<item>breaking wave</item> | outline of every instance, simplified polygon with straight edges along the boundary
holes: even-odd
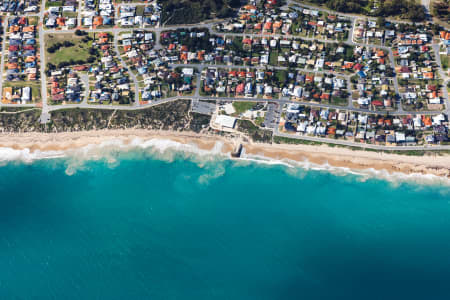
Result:
[[[45,151],[25,149],[0,148],[0,166],[15,161],[30,163],[40,160],[53,159],[64,159],[66,175],[72,175],[87,168],[86,163],[90,161],[103,161],[111,168],[118,166],[121,159],[126,158],[130,154],[129,158],[147,158],[156,159],[168,162],[172,162],[180,158],[189,160],[197,164],[197,166],[205,170],[205,173],[199,176],[198,183],[207,185],[210,181],[225,175],[226,167],[220,162],[232,160],[233,166],[245,166],[255,164],[262,166],[281,166],[288,174],[302,179],[310,171],[327,172],[337,176],[343,176],[354,175],[356,179],[362,182],[371,179],[385,180],[394,185],[406,182],[422,185],[441,185],[450,186],[450,179],[430,174],[414,173],[407,174],[399,172],[390,173],[386,170],[376,170],[372,168],[359,170],[343,167],[336,167],[327,163],[321,164],[314,164],[307,160],[297,161],[286,159],[274,159],[260,155],[251,155],[243,153],[241,159],[232,159],[231,154],[222,152],[223,143],[217,141],[213,149],[209,150],[200,149],[195,143],[186,144],[167,139],[160,139],[156,138],[145,140],[136,137],[129,144],[120,139],[114,139],[98,144],[91,144],[83,147],[65,150],[51,151]]]
[[[0,163],[5,163],[11,161],[19,161],[27,163],[30,163],[36,160],[45,159],[58,158],[65,157],[66,153],[63,151],[39,151],[41,150],[32,151],[28,148],[17,150],[19,149],[0,147]]]

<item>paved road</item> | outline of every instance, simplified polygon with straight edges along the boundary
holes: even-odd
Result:
[[[81,73],[80,75],[80,79],[83,83],[85,89],[84,93],[85,93],[84,98],[85,99],[81,102],[87,104],[87,102],[89,98],[90,93],[89,82],[89,75],[86,73]]]
[[[313,73],[317,74],[326,75],[332,74],[339,77],[342,77],[346,79],[351,77],[353,75],[347,75],[332,71],[317,71],[313,69],[299,68],[291,68],[279,66],[270,66],[272,65],[264,66],[251,66],[233,65],[213,64],[215,65],[193,64],[186,64],[177,63],[173,64],[169,64],[169,66],[174,68],[181,67],[193,67],[197,68],[200,73],[203,69],[212,68],[235,69],[244,69],[267,70],[295,70],[307,73]]]
[[[432,19],[430,7],[430,4],[431,0],[421,0],[421,4],[425,7],[426,14],[427,16],[427,20],[431,21]]]
[[[197,74],[196,77],[196,88],[194,96],[197,98],[198,98],[200,94],[201,84],[201,74]]]
[[[349,77],[346,78],[347,82],[347,90],[349,94],[348,99],[348,103],[347,107],[350,109],[352,109],[354,108],[352,94],[353,91],[352,86],[351,78]]]
[[[395,61],[392,49],[388,47],[379,45],[362,43],[358,43],[354,41],[354,31],[357,18],[355,17],[350,17],[352,21],[352,27],[350,30],[348,38],[346,42],[343,43],[354,46],[361,46],[365,47],[381,49],[385,50],[388,54],[391,66],[395,71]],[[291,39],[295,39],[316,41],[326,43],[336,43],[336,40],[332,40],[311,38],[307,38],[290,35],[272,34],[255,34],[233,33],[230,34],[226,33],[220,33],[212,29],[211,31],[216,34],[222,34],[226,36],[230,36],[251,37],[251,38],[258,37],[273,37],[284,38],[288,37]],[[393,77],[394,88],[398,99],[400,98],[398,80],[397,75]],[[404,111],[402,106],[401,101],[397,101],[398,107],[398,112],[403,113]],[[353,107],[351,102],[349,99],[349,107]],[[329,73],[328,71],[323,73]],[[345,74],[340,76],[346,76]],[[313,72],[320,73],[315,71]]]
[[[270,102],[267,106],[267,110],[263,124],[266,128],[268,128],[275,129],[277,126],[279,122],[278,121],[278,116],[281,114],[276,111],[280,112],[280,106],[279,104]]]
[[[4,17],[3,26],[4,33],[3,34],[1,57],[1,73],[2,73],[0,77],[0,97],[3,97],[2,93],[3,89],[3,82],[5,74],[3,74],[5,69],[5,64],[4,66],[5,60],[5,53],[7,34],[8,17]]]
[[[198,69],[200,73],[206,68],[236,69],[243,69],[266,70],[289,70],[289,67],[273,66],[247,66],[225,65],[220,64],[214,65],[190,64],[169,64],[169,66],[174,68],[181,67],[194,67]],[[348,103],[346,108],[350,109],[353,108],[351,93],[351,84],[350,75],[341,74],[331,71],[316,71],[312,69],[298,68],[290,68],[290,70],[294,70],[306,73],[311,73],[325,75],[334,74],[335,76],[342,77],[347,81],[347,90],[349,94],[348,99]],[[201,87],[199,78],[198,78],[195,96],[199,96],[199,92]]]
[[[135,106],[139,106],[139,90],[138,81],[134,73],[126,62],[125,62],[120,54],[118,46],[118,34],[116,31],[114,34],[114,40],[113,40],[115,51],[117,56],[121,62],[122,66],[128,70],[129,75],[131,78],[133,82],[135,94],[134,95],[134,101],[133,105]]]
[[[229,97],[191,96],[176,96],[159,100],[146,104],[138,106],[140,107],[116,105],[102,105],[82,103],[79,104],[51,105],[47,107],[49,112],[63,109],[76,107],[81,108],[85,108],[115,110],[115,109],[122,110],[135,110],[144,109],[165,103],[172,102],[178,100],[197,100],[226,101],[255,102],[270,102],[279,103],[280,105],[294,103],[319,108],[328,108],[338,110],[346,110],[354,112],[383,115],[387,113],[382,111],[378,112],[372,111],[367,109],[355,108],[348,109],[347,107],[343,106],[332,105],[308,102],[300,101],[294,101],[283,99],[276,99],[252,97]],[[406,112],[407,115],[433,115],[440,114],[440,111],[429,111],[425,112]],[[15,105],[17,104],[4,104],[5,107],[36,107],[36,104]],[[395,116],[396,115],[405,115],[397,112],[389,112],[389,115]]]
[[[142,109],[181,99],[227,101],[237,101],[274,102],[280,105],[294,102],[285,99],[246,98],[202,97],[199,95],[201,84],[200,76],[197,75],[196,91],[193,97],[185,96],[168,98],[150,103],[145,105],[139,106],[139,89],[136,77],[119,54],[117,36],[119,33],[129,31],[134,29],[126,28],[82,29],[88,32],[111,32],[114,36],[114,47],[123,66],[127,68],[134,83],[135,92],[135,102],[133,106],[101,105],[89,105],[86,100],[79,104],[75,105],[66,105],[48,106],[47,95],[45,69],[45,57],[44,34],[68,33],[72,33],[76,30],[44,30],[41,24],[39,30],[41,65],[42,105],[42,121],[46,123],[51,111],[74,107],[100,109],[114,109],[129,110]],[[261,37],[266,36],[284,38],[307,40],[312,40],[325,43],[335,43],[339,41],[331,39],[306,38],[292,35],[287,36],[275,34],[266,35],[260,34],[249,34],[227,33],[217,32],[214,27],[224,21],[219,22],[216,21],[190,25],[179,25],[149,28],[145,29],[156,33],[156,40],[155,49],[162,49],[160,42],[160,33],[167,30],[175,30],[181,28],[206,28],[215,34],[229,36]],[[356,20],[362,16],[338,13],[326,9],[318,8],[322,11],[345,17],[351,20],[352,26],[348,38],[344,43],[355,46],[362,46],[382,49],[388,52],[392,66],[395,70],[395,62],[392,49],[384,46],[360,43],[355,42],[353,38]],[[212,65],[178,64],[171,64],[170,67],[196,67],[200,72],[205,68],[211,67],[222,68],[231,68],[246,69],[248,68],[259,69],[286,70],[286,67],[271,66],[260,66],[250,67],[246,66]],[[348,105],[343,107],[339,106],[305,102],[295,102],[304,105],[321,108],[343,109],[355,112],[366,113],[376,113],[383,114],[386,112],[376,112],[366,109],[354,108],[350,95]],[[397,112],[388,112],[392,115],[415,114],[427,115],[438,114],[442,112],[405,112],[400,104]],[[296,68],[296,70],[304,72],[311,72],[319,74],[328,74],[331,72],[323,71],[316,71],[308,69]],[[286,5],[295,4],[312,9],[319,9],[312,6],[298,3],[292,0],[288,0]],[[45,5],[45,1],[42,1],[41,13],[34,15],[39,16],[42,25],[44,17]],[[335,75],[343,77],[347,80],[348,90],[351,91],[351,87],[350,76],[337,73]],[[395,76],[394,81],[395,92],[399,95],[399,90],[397,78]],[[448,93],[444,93],[447,105],[447,113],[450,113],[450,107],[448,97]],[[78,13],[78,26],[81,26],[81,1]],[[441,77],[448,83],[449,79],[440,68]],[[423,150],[423,147],[414,147],[410,148],[402,147],[402,149]],[[4,69],[4,55],[1,56],[1,65],[3,71]],[[3,42],[3,50],[6,45],[6,27]],[[34,107],[37,105],[32,104],[20,105],[21,107]],[[355,146],[362,147],[360,143],[351,143],[351,146]],[[432,45],[436,52],[439,50],[438,45]],[[398,23],[412,23],[405,21],[395,21]],[[2,81],[0,78],[0,92],[2,89]],[[2,105],[5,106],[17,107],[19,105]],[[279,120],[280,114],[274,117]],[[437,55],[438,64],[440,65],[440,60]],[[336,143],[335,139],[328,142]],[[320,141],[325,141],[321,138],[316,138]],[[377,147],[374,145],[368,145],[368,147]],[[398,147],[394,147],[393,150],[399,150]],[[136,5],[146,5],[144,3]],[[349,144],[344,140],[344,144]],[[4,21],[7,22],[7,16]]]
[[[49,122],[51,117],[48,110],[47,88],[47,84],[45,71],[46,67],[45,52],[45,48],[43,24],[44,20],[45,0],[42,0],[41,5],[41,10],[39,20],[40,24],[39,25],[39,40],[40,46],[39,44],[40,56],[40,75],[41,87],[42,109],[42,113],[40,119],[41,123],[45,124]]]
[[[198,69],[200,73],[206,68],[236,69],[243,69],[266,70],[287,70],[290,68],[278,66],[247,66],[225,65],[220,65],[222,64],[214,65],[188,64],[169,64],[169,66],[174,68],[179,67],[194,67]],[[311,73],[323,75],[327,75],[332,74],[338,77],[344,78],[347,82],[347,90],[349,94],[347,106],[344,106],[340,108],[353,109],[352,97],[351,92],[351,75],[347,75],[330,71],[316,71],[312,69],[298,68],[292,68],[289,70],[294,70],[306,73]],[[197,84],[197,90],[195,96],[198,96],[199,86],[199,81]]]
[[[191,109],[194,113],[195,112],[208,115],[212,115],[216,110],[216,103],[212,103],[204,101],[194,100],[192,102]]]
[[[213,28],[210,32],[217,35],[221,35],[227,37],[241,37],[241,36],[250,38],[254,39],[255,38],[274,38],[285,39],[287,38],[293,40],[299,40],[316,41],[324,43],[338,43],[343,42],[336,39],[324,39],[313,37],[305,37],[296,35],[288,34],[278,34],[268,33],[264,34],[260,33],[236,33],[220,32]]]
[[[395,71],[396,64],[395,63],[395,57],[394,57],[392,49],[389,47],[378,45],[366,43],[358,43],[354,41],[354,33],[356,21],[356,17],[353,21],[352,31],[349,37],[349,42],[347,43],[356,46],[362,46],[381,49],[388,52],[389,59],[391,66],[391,68]],[[396,94],[398,107],[397,110],[400,114],[405,112],[403,109],[401,100],[401,96],[399,91],[399,87],[397,74],[395,74],[393,78],[394,88]]]
[[[438,44],[433,44],[432,47],[433,48],[436,59],[437,64],[440,78],[443,80],[442,93],[444,98],[446,109],[446,113],[449,117],[450,115],[450,101],[447,86],[450,82],[450,77],[448,77],[447,73],[445,73],[442,67],[442,64],[440,54],[439,55],[440,45]]]
[[[260,34],[248,34],[230,33],[224,34],[215,30],[214,27],[219,22],[211,22],[207,23],[190,25],[181,25],[169,26],[147,29],[156,33],[156,42],[155,49],[161,49],[162,47],[159,40],[161,32],[167,30],[174,30],[180,28],[188,28],[197,27],[208,28],[213,33],[221,35],[236,36],[258,37],[267,36]],[[87,29],[88,32],[110,32],[116,35],[121,32],[128,31],[131,29],[115,28],[111,28],[109,29]],[[327,43],[336,43],[336,40],[332,40],[312,38],[305,38],[294,36],[288,36],[293,39],[312,40]],[[353,45],[363,45],[353,42],[353,27],[352,27],[349,34],[348,40],[347,42]],[[73,30],[46,30],[46,33],[58,33],[73,32]],[[330,72],[321,72],[307,69],[297,68],[297,70],[307,72],[312,72],[320,74],[327,74]],[[219,67],[248,68],[243,66],[226,66],[214,65]],[[271,69],[285,70],[288,68],[273,66],[271,66]],[[195,65],[200,71],[206,66],[200,65]],[[350,97],[349,98],[348,108],[353,107]],[[351,17],[352,21],[352,25],[354,25],[356,21],[356,17]],[[278,35],[269,35],[272,37],[287,37],[284,35]],[[173,66],[190,66],[192,65],[179,64],[174,64]],[[398,86],[396,80],[394,80],[396,88],[396,92],[398,92]],[[370,47],[379,47],[376,45],[364,45]],[[339,75],[349,79],[348,75]],[[196,96],[198,96],[198,89],[196,92]],[[115,44],[118,42],[115,38]],[[125,65],[123,60],[121,59],[122,63]],[[385,48],[389,51],[391,49]],[[198,81],[197,86],[200,85]]]
[[[82,24],[82,13],[83,5],[84,1],[82,0],[78,0],[78,4],[77,19],[77,26],[81,26]]]

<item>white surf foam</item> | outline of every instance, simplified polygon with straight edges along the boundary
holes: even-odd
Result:
[[[254,162],[272,165],[275,164],[285,166],[291,169],[298,169],[328,172],[338,176],[355,175],[361,181],[365,181],[374,178],[387,181],[394,185],[403,182],[414,182],[423,185],[440,185],[450,186],[450,179],[432,174],[412,173],[393,172],[391,173],[386,170],[377,170],[373,168],[361,169],[357,169],[357,170],[346,167],[342,167],[332,166],[327,162],[323,164],[315,164],[305,159],[304,161],[297,161],[286,159],[277,160],[258,155],[245,155],[243,159]]]
[[[156,138],[148,139],[135,138],[129,144],[120,139],[113,139],[97,144],[91,144],[83,147],[60,151],[45,151],[25,149],[0,148],[0,162],[19,161],[27,163],[44,159],[67,158],[67,174],[72,175],[78,170],[83,169],[87,161],[104,160],[111,168],[120,163],[117,159],[119,153],[125,153],[132,150],[139,149],[145,150],[144,153],[161,160],[172,161],[179,155],[194,162],[200,167],[204,167],[207,163],[212,161],[232,159],[230,153],[222,153],[223,142],[217,142],[212,150],[201,149],[194,143],[184,144],[173,140]],[[295,170],[316,171],[326,171],[338,176],[355,175],[361,182],[373,178],[389,181],[393,184],[403,182],[415,182],[419,184],[435,184],[450,185],[450,179],[429,174],[414,173],[408,174],[399,172],[391,173],[385,170],[376,170],[372,168],[361,170],[356,170],[344,167],[336,167],[327,163],[321,164],[315,164],[307,160],[299,161],[284,159],[274,159],[259,155],[244,154],[240,159],[233,160],[237,166],[254,163],[267,166],[279,165],[284,167],[289,174],[301,177],[305,176],[305,173],[299,173]],[[202,177],[199,181],[205,182],[223,175],[224,170],[220,170]]]
[[[64,151],[42,151],[38,150],[34,151],[29,151],[31,150],[27,148],[18,150],[19,149],[8,148],[4,147],[0,147],[0,162],[15,161],[20,161],[28,163],[32,162],[36,160],[54,158],[58,158],[66,156]]]

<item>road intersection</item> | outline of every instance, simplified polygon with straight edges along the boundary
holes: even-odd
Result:
[[[87,32],[107,32],[113,35],[114,50],[121,63],[128,71],[135,91],[133,104],[129,106],[117,105],[102,105],[88,104],[88,100],[77,104],[48,105],[47,84],[45,70],[46,63],[45,56],[45,35],[51,34],[74,33],[76,29],[68,30],[45,29],[43,25],[45,10],[45,0],[42,0],[41,9],[39,15],[33,15],[39,17],[40,69],[41,91],[42,104],[37,105],[42,108],[41,123],[48,123],[51,119],[51,112],[62,109],[75,108],[107,109],[116,110],[131,110],[142,109],[181,99],[223,101],[247,101],[276,103],[282,105],[294,102],[283,99],[272,99],[252,97],[231,98],[223,97],[205,97],[200,95],[201,81],[200,75],[205,68],[244,69],[250,68],[257,69],[287,70],[287,67],[273,66],[257,66],[253,67],[234,65],[179,64],[169,64],[170,67],[192,67],[197,69],[196,87],[194,96],[179,96],[159,100],[146,104],[140,104],[139,99],[139,84],[136,76],[119,53],[118,35],[123,32],[128,32],[134,28],[124,28],[81,29]],[[356,22],[361,16],[339,13],[320,8],[323,11],[348,18],[352,25],[347,39],[343,41],[306,37],[299,37],[292,35],[270,34],[224,33],[216,30],[217,25],[223,22],[214,21],[188,25],[158,26],[150,28],[135,28],[136,29],[144,29],[155,33],[156,39],[154,49],[158,50],[163,48],[160,41],[161,32],[169,30],[196,28],[206,28],[213,34],[228,36],[255,38],[259,37],[284,38],[314,41],[325,43],[341,43],[354,46],[383,49],[388,53],[391,66],[395,71],[395,59],[391,48],[373,44],[359,43],[354,40],[354,31]],[[347,106],[340,106],[316,103],[297,101],[295,103],[321,108],[342,109],[355,112],[379,114],[402,115],[408,114],[413,115],[432,115],[442,113],[438,111],[414,112],[404,111],[400,101],[398,101],[397,111],[376,111],[354,107],[350,95]],[[445,101],[447,116],[450,112],[450,102],[446,86],[450,79],[442,69],[439,54],[439,45],[432,44],[439,68],[439,75],[444,81],[443,93]],[[8,17],[5,17],[3,24],[5,28],[2,44],[3,54],[6,46]],[[330,74],[330,71],[319,71],[310,69],[294,68],[298,71],[320,74]],[[351,94],[351,86],[350,75],[333,72],[347,81],[347,88]],[[287,5],[295,10],[297,4],[309,8],[318,9],[315,7],[288,0]],[[0,106],[13,107],[36,107],[36,104],[0,104]],[[393,76],[393,82],[396,95],[401,98],[397,76]],[[78,10],[78,25],[81,25],[82,5],[80,0]],[[5,69],[4,53],[1,57],[1,71]],[[4,76],[0,77],[0,91],[2,91]],[[275,135],[284,135],[275,128]],[[317,139],[303,136],[302,139],[311,140]],[[395,21],[402,23],[411,23],[404,21]],[[326,139],[318,138],[321,142]],[[361,147],[360,143],[356,144]]]

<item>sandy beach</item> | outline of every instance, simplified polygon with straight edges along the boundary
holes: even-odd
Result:
[[[422,156],[411,156],[354,150],[323,145],[318,146],[302,145],[242,143],[247,156],[263,156],[271,159],[303,162],[307,161],[313,164],[320,165],[328,164],[334,167],[342,167],[354,170],[364,170],[371,169],[393,173],[414,174],[412,173],[427,174],[450,178],[450,155],[437,155],[433,154]],[[63,151],[81,148],[90,145],[98,145],[113,140],[120,140],[126,145],[137,139],[145,141],[154,139],[169,140],[184,144],[194,145],[203,150],[212,150],[219,141],[222,145],[221,152],[229,155],[240,141],[215,135],[203,135],[190,132],[179,132],[136,130],[107,130],[101,131],[54,133],[50,134],[40,133],[0,134],[0,148],[11,148],[17,150],[29,149],[31,153],[35,151]]]

